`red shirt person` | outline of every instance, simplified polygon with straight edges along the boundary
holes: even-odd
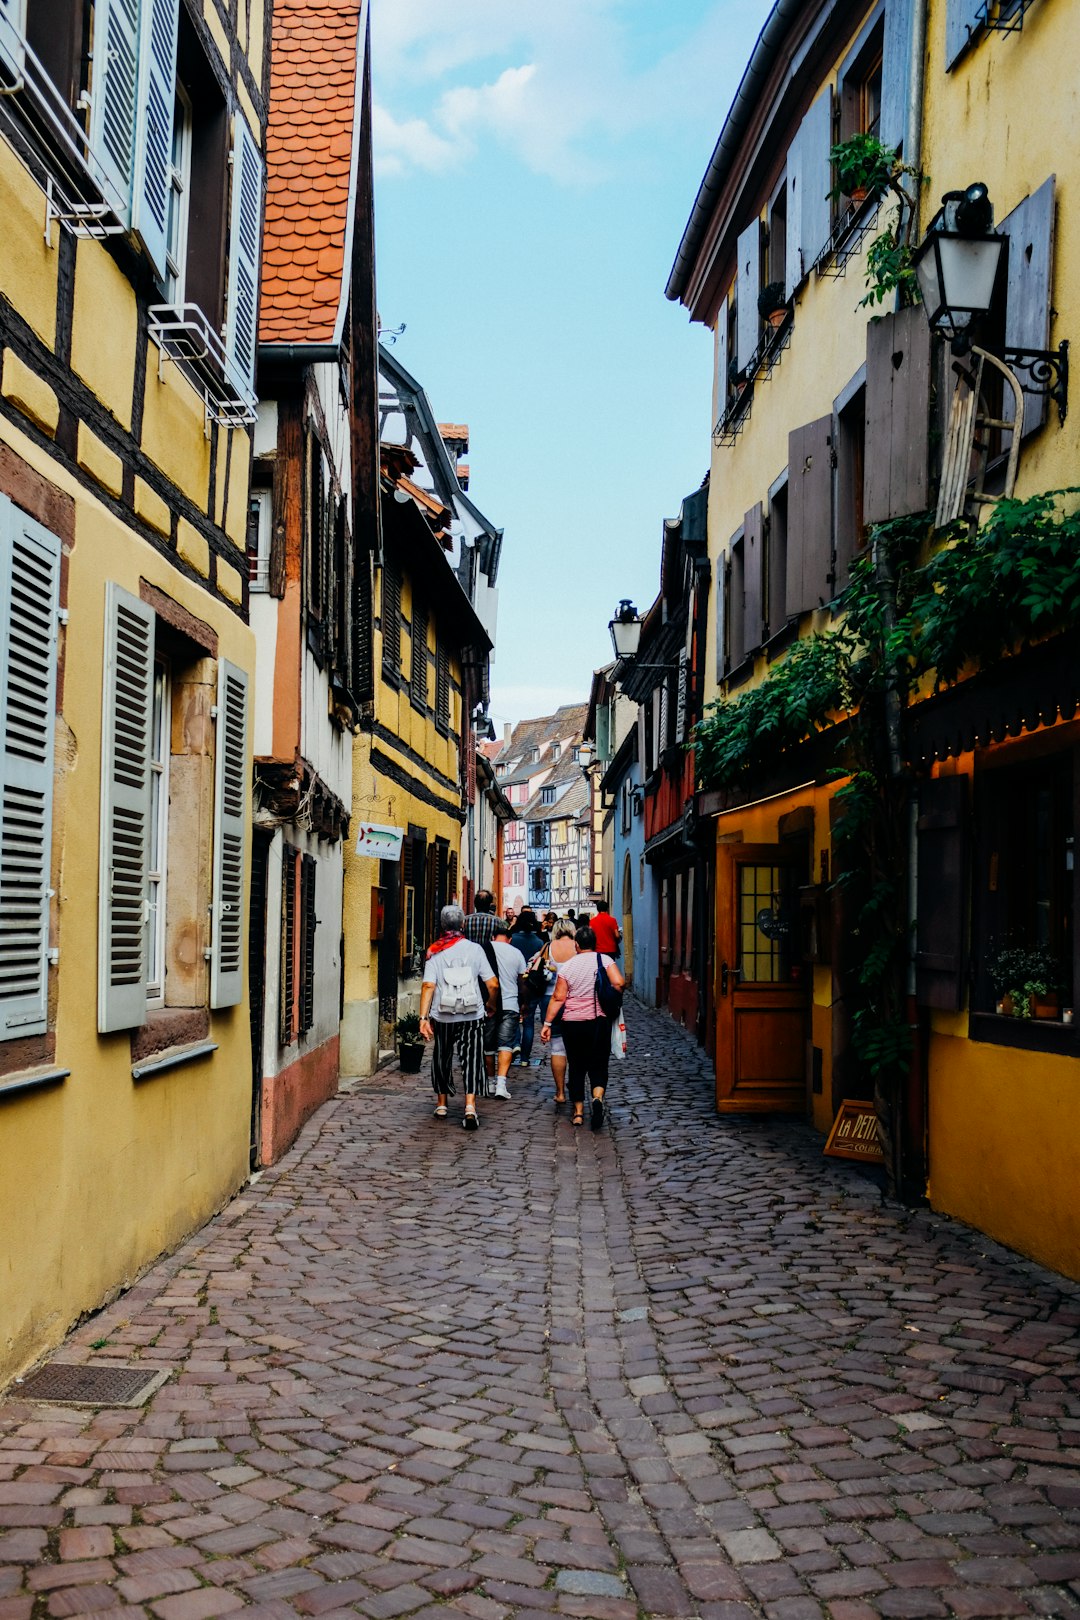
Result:
[[[616,957],[619,953],[619,943],[621,939],[621,930],[613,916],[609,912],[606,901],[599,899],[596,903],[596,912],[590,924],[596,936],[598,950],[607,955]]]

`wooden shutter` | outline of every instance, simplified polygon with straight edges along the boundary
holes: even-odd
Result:
[[[997,229],[1009,235],[1005,341],[1007,347],[1019,349],[1046,349],[1049,345],[1055,212],[1055,176],[1051,176],[1012,211]],[[1027,394],[1024,404],[1024,437],[1041,427],[1046,420],[1048,400],[1046,394]],[[1006,389],[1005,418],[1012,420],[1013,404],[1010,392]]]
[[[254,139],[242,114],[235,114],[231,180],[232,190],[229,247],[229,264],[226,321],[226,350],[234,380],[250,392],[254,386],[259,258],[261,231],[264,164]]]
[[[908,98],[912,72],[911,52],[913,17],[913,0],[885,0],[881,109],[878,133],[883,143],[891,147],[902,147],[906,131]]]
[[[401,581],[395,565],[386,563],[382,571],[381,629],[382,639],[382,670],[384,679],[396,686],[400,678],[401,656],[400,636],[401,626]]]
[[[428,610],[419,603],[414,589],[412,623],[410,692],[412,704],[422,711],[426,709],[428,692]]]
[[[458,878],[459,858],[456,852],[451,851],[449,858],[448,897],[448,903],[458,901]]]
[[[716,561],[715,624],[716,664],[716,679],[718,684],[725,678],[728,667],[727,620],[728,568],[726,556],[722,555]]]
[[[316,890],[317,860],[306,852],[301,858],[300,870],[301,927],[300,948],[300,1013],[299,1034],[306,1034],[314,1025],[315,955],[315,937],[318,920],[316,914]]]
[[[295,983],[297,904],[296,884],[298,852],[286,842],[282,848],[281,962],[280,977],[280,1023],[281,1043],[284,1047],[292,1044],[296,1037],[295,1011]]]
[[[792,431],[789,436],[788,530],[785,605],[789,616],[809,611],[827,603],[832,597],[832,475],[831,452],[832,419],[831,414]]]
[[[758,347],[761,321],[758,309],[758,298],[760,290],[760,246],[761,236],[760,221],[755,218],[739,236],[737,247],[736,314],[738,363],[740,372],[748,367]]]
[[[729,356],[728,349],[728,302],[726,298],[721,302],[717,319],[718,323],[716,338],[716,403],[716,425],[720,423],[726,414],[729,390],[728,383]]]
[[[866,397],[866,428],[864,466],[864,521],[873,524],[922,510],[929,504],[929,456],[931,339],[923,308],[914,306],[876,319],[867,324]]]
[[[175,86],[178,13],[178,0],[142,0],[139,52],[139,118],[136,137],[131,225],[139,234],[156,274],[163,279],[167,272],[166,260]]]
[[[971,36],[981,25],[981,14],[983,10],[983,0],[947,0],[946,17],[945,68],[950,70],[966,49]]]
[[[728,618],[727,629],[729,664],[732,669],[737,669],[742,663],[747,651],[744,640],[745,604],[744,559],[744,541],[741,529],[732,539],[729,546],[728,583]]]
[[[763,625],[763,601],[765,537],[763,504],[759,502],[745,514],[743,536],[743,656],[751,654],[761,645]]]
[[[920,785],[917,837],[916,985],[918,1002],[923,1006],[956,1011],[964,1006],[966,981],[968,920],[967,913],[969,850],[968,779],[962,775],[925,781]]]
[[[248,675],[225,659],[219,659],[215,751],[215,785],[212,913],[213,927],[210,1005],[217,1009],[239,1004],[243,991],[243,895],[246,833],[248,817]]]
[[[57,651],[57,623],[61,544],[57,538],[0,496],[0,1040],[45,1032],[47,1025],[47,977]]]
[[[811,269],[831,232],[831,207],[827,194],[831,186],[830,152],[832,141],[832,89],[828,86],[818,97],[805,115],[789,149],[787,161],[787,295],[789,299]]]
[[[125,224],[129,215],[135,150],[138,79],[139,0],[96,0],[94,23],[94,72],[91,90],[90,147],[98,167],[122,208]]]
[[[98,1029],[103,1032],[142,1026],[146,1017],[149,816],[151,797],[150,761],[155,634],[155,617],[149,607],[111,581],[106,586],[103,703],[99,911]]]
[[[16,79],[22,74],[25,60],[25,10],[26,0],[0,0],[0,65],[10,79]]]
[[[353,634],[354,642],[353,665],[353,693],[359,703],[372,702],[374,697],[373,640],[373,584],[371,555],[367,550],[359,550],[354,557],[353,585],[354,599]]]
[[[450,727],[451,689],[449,651],[437,632],[436,663],[436,696],[435,717],[437,728],[445,734]]]

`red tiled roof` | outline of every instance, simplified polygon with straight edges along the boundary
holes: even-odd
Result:
[[[269,123],[267,135],[267,201],[261,277],[260,342],[331,342],[341,297],[347,224],[357,66],[357,39],[361,0],[276,0],[273,10]]]

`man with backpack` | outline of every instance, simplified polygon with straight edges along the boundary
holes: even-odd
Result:
[[[421,991],[420,1028],[424,1040],[434,1040],[431,1079],[436,1096],[435,1119],[447,1118],[447,1097],[455,1093],[453,1062],[456,1051],[461,1069],[465,1103],[463,1123],[465,1130],[478,1130],[476,1099],[485,1082],[484,1047],[485,1018],[489,1005],[495,1007],[500,983],[482,947],[464,936],[465,914],[458,905],[443,906],[440,916],[441,935],[428,951]]]

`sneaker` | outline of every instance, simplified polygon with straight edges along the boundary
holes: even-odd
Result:
[[[599,1131],[603,1126],[605,1115],[605,1106],[602,1098],[592,1098],[590,1126],[593,1132]]]
[[[511,1094],[504,1080],[501,1079],[497,1081],[494,1094],[495,1097],[504,1100],[510,1100]]]

